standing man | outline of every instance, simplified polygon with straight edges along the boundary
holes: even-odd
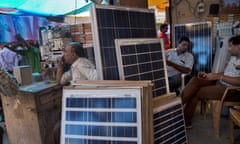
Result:
[[[198,77],[193,77],[184,89],[181,95],[182,99],[182,103],[185,104],[184,113],[186,126],[187,128],[191,128],[192,117],[193,117],[198,101],[199,98],[205,99],[216,100],[221,100],[223,94],[225,90],[228,86],[240,86],[240,36],[236,36],[229,39],[229,46],[228,50],[231,55],[230,59],[226,67],[222,73],[211,73],[199,72]],[[229,101],[240,101],[240,97],[238,96],[236,97],[231,97],[230,96]]]
[[[180,38],[177,48],[173,49],[170,49],[165,52],[167,67],[168,77],[170,89],[171,92],[177,92],[177,90],[181,85],[181,74],[183,73],[187,74],[191,72],[194,63],[194,59],[192,54],[188,52],[189,44],[190,46],[190,41],[188,37],[184,36]]]
[[[166,50],[170,49],[170,42],[167,34],[166,33],[168,30],[168,25],[166,24],[161,24],[160,28],[160,32],[158,36],[158,38],[163,38],[164,42],[164,49]]]
[[[20,50],[17,50],[17,53],[24,57],[25,59],[26,57],[26,62],[27,62],[26,64],[30,65],[32,69],[32,73],[39,72],[41,71],[40,57],[40,53],[39,48],[34,46],[31,42],[31,40],[24,40],[20,34],[18,34],[15,36],[17,40],[22,44],[20,45],[24,48]]]

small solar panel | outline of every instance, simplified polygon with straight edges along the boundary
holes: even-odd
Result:
[[[184,119],[182,106],[181,101],[181,99],[175,96],[169,96],[163,99],[155,100],[154,101],[155,104],[154,109],[153,119],[154,133],[154,144],[187,144],[187,137]]]
[[[153,97],[160,96],[169,92],[167,75],[165,59],[163,47],[163,41],[155,38],[155,39],[115,39],[117,58],[118,63],[119,75],[120,79],[125,80],[152,80],[153,84],[154,84],[153,89]]]
[[[155,16],[154,11],[149,9],[133,8],[115,6],[103,5],[94,5],[91,10],[92,26],[94,45],[94,50],[96,62],[96,67],[99,75],[99,79],[106,80],[119,80],[118,66],[117,63],[115,47],[114,40],[117,38],[156,38],[156,31]]]
[[[141,106],[142,108],[141,99],[141,95],[142,90],[139,88],[107,88],[109,89],[101,88],[96,89],[64,89],[63,92],[62,118],[61,137],[61,144],[142,144],[142,129]]]

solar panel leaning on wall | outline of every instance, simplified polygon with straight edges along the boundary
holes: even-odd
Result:
[[[211,72],[212,66],[212,55],[213,51],[212,44],[213,43],[212,38],[212,26],[211,22],[204,22],[200,23],[195,23],[179,24],[175,25],[174,30],[175,28],[175,45],[177,45],[177,40],[184,35],[190,38],[191,44],[192,42],[190,49],[189,47],[189,52],[191,52],[193,54],[194,58],[194,64],[193,69],[191,73],[192,76],[197,76],[198,72],[201,71],[208,72],[206,73]]]
[[[117,62],[116,55],[114,40],[117,38],[156,38],[156,31],[155,16],[154,11],[149,9],[133,8],[114,6],[98,5],[94,5],[91,10],[92,26],[94,46],[94,53],[96,61],[96,66],[100,79],[109,80],[119,80],[119,75]]]
[[[163,95],[167,93],[169,93],[169,88],[167,76],[165,59],[163,47],[163,41],[159,39],[155,38],[156,39],[117,39],[115,40],[116,50],[118,65],[119,75],[120,79],[125,80],[152,80],[153,84],[154,84],[153,89],[153,95],[154,97]]]

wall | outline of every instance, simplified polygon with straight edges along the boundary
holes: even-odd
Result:
[[[209,14],[209,8],[211,4],[219,4],[221,0],[171,0],[171,5],[172,5],[171,9],[172,21],[173,24],[181,24],[186,23],[197,22],[206,21]],[[203,1],[204,5],[202,11],[204,8],[204,11],[199,13],[198,10],[198,6],[200,6],[201,5],[197,5],[202,1]]]
[[[177,24],[195,23],[202,22],[210,21],[212,24],[212,31],[213,37],[214,39],[217,35],[217,24],[219,23],[223,23],[231,21],[235,22],[240,19],[240,1],[238,0],[207,0],[171,0],[171,6],[170,10],[171,18],[170,16],[171,30],[170,36],[171,38],[172,46],[174,46],[174,26]],[[215,4],[219,5],[219,10],[218,14],[212,15],[214,14],[210,14],[210,5]],[[200,13],[198,13],[198,5],[200,2],[204,2],[204,12]]]
[[[91,21],[90,17],[72,17],[68,16],[70,17],[65,17],[64,22],[71,25],[79,24],[86,23],[90,23]]]

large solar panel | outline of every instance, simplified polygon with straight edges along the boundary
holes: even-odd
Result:
[[[211,72],[212,64],[212,32],[211,27],[212,29],[211,22],[204,22],[202,23],[197,23],[179,24],[175,25],[175,45],[177,46],[179,40],[181,36],[185,35],[186,37],[187,35],[192,43],[191,49],[190,47],[189,51],[193,54],[194,58],[194,64],[193,68],[192,73],[193,76],[197,76],[198,72],[201,71],[207,72]]]
[[[117,38],[156,38],[156,29],[154,12],[153,10],[136,8],[132,8],[104,5],[94,5],[91,10],[92,25],[94,45],[94,50],[96,63],[96,67],[99,75],[97,76],[101,79],[108,80],[119,80],[118,66],[117,63],[115,48],[114,40]]]
[[[154,84],[153,89],[153,96],[160,96],[169,92],[167,75],[165,59],[163,47],[163,41],[159,39],[155,38],[156,39],[116,39],[115,41],[116,47],[116,51],[118,63],[119,77],[123,80],[152,80],[153,84]]]

